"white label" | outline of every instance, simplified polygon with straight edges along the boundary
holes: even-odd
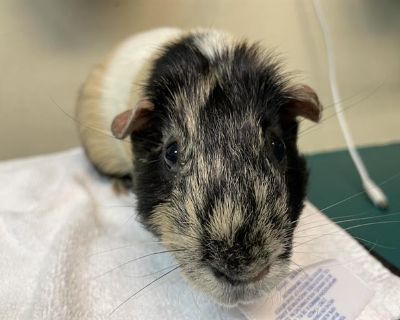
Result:
[[[273,319],[280,320],[349,320],[356,319],[372,297],[374,292],[370,289],[358,278],[354,275],[338,261],[330,260],[312,265],[298,271],[293,272],[284,280],[279,285],[276,289],[269,294],[267,300],[261,301],[254,304],[240,306],[239,308],[246,317],[250,320],[269,320]]]

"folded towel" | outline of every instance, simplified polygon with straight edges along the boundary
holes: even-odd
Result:
[[[0,163],[0,319],[225,319],[245,319],[237,311],[220,307],[206,296],[187,285],[180,275],[179,270],[175,270],[128,300],[131,295],[158,277],[174,268],[175,262],[168,253],[155,254],[133,261],[137,257],[165,250],[149,232],[145,230],[137,220],[134,208],[135,195],[116,195],[109,180],[101,177],[93,170],[80,149],[75,149],[61,153]],[[293,259],[298,265],[305,266],[325,259],[335,259],[350,269],[376,293],[357,319],[396,319],[400,317],[400,279],[394,276],[369,254],[363,247],[311,205],[307,202],[296,235],[296,243],[304,243],[295,248]]]

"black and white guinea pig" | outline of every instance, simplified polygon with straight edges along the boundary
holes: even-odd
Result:
[[[321,109],[316,93],[306,85],[295,84],[284,74],[273,56],[264,52],[258,45],[238,40],[228,34],[213,30],[198,30],[186,32],[175,29],[159,29],[137,35],[129,39],[113,52],[105,62],[94,69],[83,86],[78,100],[77,113],[82,144],[88,157],[98,170],[107,175],[132,180],[132,188],[137,197],[137,211],[144,225],[157,236],[166,248],[171,249],[183,275],[192,285],[208,294],[221,304],[232,305],[253,301],[269,291],[287,274],[290,262],[294,229],[303,207],[307,181],[307,172],[304,159],[300,156],[297,147],[298,116],[319,121]]]

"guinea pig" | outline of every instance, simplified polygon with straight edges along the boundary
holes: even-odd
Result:
[[[236,39],[227,33],[214,30],[196,30],[187,32],[174,29],[159,29],[134,36],[114,51],[104,63],[97,66],[84,84],[78,100],[77,111],[81,141],[88,157],[99,171],[109,176],[132,180],[132,190],[137,196],[137,213],[145,227],[157,237],[166,248],[171,250],[185,279],[194,287],[200,289],[221,304],[229,306],[254,301],[267,293],[289,272],[294,230],[302,210],[308,175],[305,162],[297,147],[298,118],[303,117],[316,122],[320,119],[321,105],[315,92],[307,85],[297,84],[283,71],[274,55],[266,53],[259,45]]]

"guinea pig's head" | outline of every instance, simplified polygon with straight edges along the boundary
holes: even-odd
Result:
[[[271,289],[287,274],[291,255],[293,232],[302,209],[307,179],[307,172],[304,160],[299,154],[296,145],[299,116],[318,121],[320,114],[320,104],[314,91],[306,85],[292,85],[282,73],[275,60],[261,51],[257,46],[240,43],[213,41],[218,35],[210,33],[192,34],[166,46],[155,62],[144,91],[144,97],[132,111],[118,116],[114,121],[114,134],[121,136],[131,135],[134,158],[133,182],[138,201],[138,212],[145,226],[160,238],[165,247],[172,250],[184,276],[193,285],[213,297],[217,302],[227,305],[249,302],[260,297]]]

